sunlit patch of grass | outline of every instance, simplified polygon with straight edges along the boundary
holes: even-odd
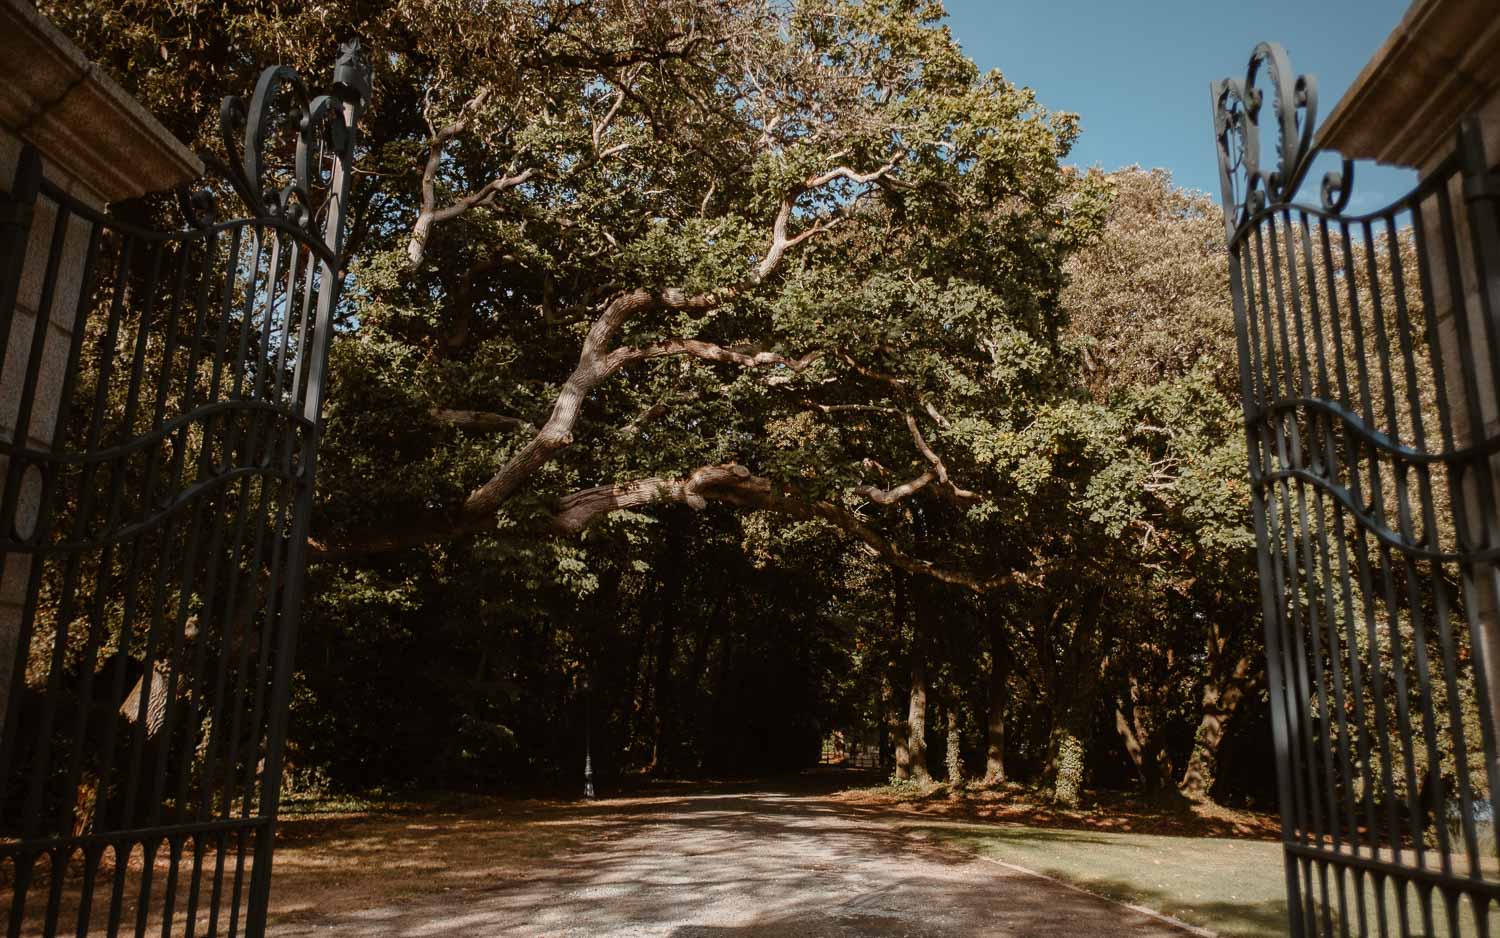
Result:
[[[1129,832],[1051,829],[1017,824],[989,824],[920,821],[900,824],[908,831],[1075,884],[1100,895],[1136,904],[1233,938],[1260,938],[1285,934],[1287,918],[1281,844],[1233,838],[1167,836]]]
[[[930,798],[948,795],[948,786],[941,782],[918,783],[913,781],[904,783],[890,783],[864,788],[851,789],[851,792],[865,796],[897,802],[924,800]]]
[[[390,799],[377,795],[362,794],[290,793],[282,797],[279,814],[283,817],[312,817],[363,813],[378,809],[390,807]]]
[[[1231,836],[1173,835],[1101,829],[1065,829],[1020,823],[982,823],[921,818],[894,822],[907,832],[1077,885],[1091,892],[1160,912],[1228,938],[1269,938],[1287,933],[1286,883],[1280,842]],[[1310,887],[1328,907],[1328,924],[1336,933],[1341,916],[1353,925],[1362,918],[1372,930],[1380,913],[1395,932],[1402,917],[1402,905],[1393,888],[1380,887],[1369,877],[1347,881],[1343,890],[1332,876],[1327,884],[1316,880]],[[1478,934],[1472,906],[1465,901],[1458,906],[1455,923],[1449,923],[1439,900],[1433,899],[1432,924],[1425,924],[1418,894],[1412,889],[1405,898],[1406,931],[1443,938],[1451,934]]]

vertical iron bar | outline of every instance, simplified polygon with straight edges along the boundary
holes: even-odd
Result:
[[[31,436],[31,424],[47,337],[51,330],[52,310],[68,227],[72,214],[66,205],[58,204],[39,302],[34,314],[32,338],[16,419],[15,432],[17,443],[23,445]],[[62,689],[62,679],[66,669],[67,623],[58,621],[54,627],[47,683],[37,734],[39,745],[22,816],[22,837],[34,837],[40,832],[43,818],[43,793],[51,760],[52,727]],[[29,564],[28,586],[23,620],[34,625],[38,593],[45,562],[35,556]],[[14,518],[22,473],[16,470],[22,461],[12,456],[6,482],[0,518]],[[26,646],[17,649],[18,659],[25,661]],[[54,440],[65,431],[61,427],[54,427]],[[43,520],[39,518],[37,527],[44,532]]]
[[[1417,561],[1411,554],[1403,552],[1407,574],[1408,597],[1413,631],[1412,646],[1419,687],[1423,721],[1423,738],[1427,750],[1429,783],[1433,791],[1441,793],[1441,755],[1437,741],[1437,719],[1432,700],[1427,630],[1421,593],[1421,576]],[[1412,330],[1408,313],[1394,216],[1388,213],[1384,218],[1386,229],[1385,243],[1394,286],[1393,303],[1406,387],[1406,405],[1411,425],[1411,443],[1419,452],[1427,449],[1426,433],[1423,425],[1418,373],[1414,358]],[[1424,536],[1432,538],[1435,534],[1430,477],[1425,463],[1409,464],[1403,461],[1403,470],[1398,479],[1404,480],[1408,469],[1415,472]],[[1445,874],[1452,873],[1451,852],[1445,823],[1435,817],[1440,866]],[[1447,608],[1442,600],[1441,569],[1432,562],[1437,615],[1442,616]],[[1409,517],[1403,522],[1408,540],[1414,544],[1420,541],[1415,535],[1415,521]]]
[[[1294,829],[1300,839],[1304,834],[1295,769],[1296,736],[1287,676],[1283,668],[1287,655],[1282,640],[1281,564],[1271,520],[1276,514],[1266,506],[1268,493],[1274,498],[1274,483],[1266,482],[1272,470],[1273,449],[1269,407],[1274,396],[1275,376],[1268,313],[1267,322],[1265,365],[1261,368],[1259,342],[1252,341],[1256,332],[1256,283],[1261,283],[1261,300],[1264,307],[1264,264],[1258,229],[1253,231],[1261,275],[1259,282],[1249,256],[1250,236],[1243,229],[1231,245],[1231,292],[1237,324],[1237,341],[1241,346],[1241,380],[1251,474],[1252,517],[1259,548],[1257,552],[1267,650],[1267,675],[1271,702],[1273,740],[1277,755],[1278,796],[1281,803],[1283,844],[1292,843]],[[1288,901],[1289,934],[1298,938],[1305,932],[1298,859],[1291,852],[1282,851]]]
[[[0,362],[5,362],[20,284],[26,259],[35,206],[42,178],[41,158],[35,147],[24,143],[18,157],[10,191],[0,202],[3,212],[0,216]]]
[[[252,935],[264,931],[269,894],[277,810],[279,806],[281,766],[293,655],[305,574],[317,445],[321,433],[323,380],[341,286],[341,271],[325,262],[321,273],[317,317],[309,356],[308,390],[302,415],[313,427],[306,433],[301,469],[303,475],[291,529],[287,565],[288,580],[282,609],[267,747],[267,766],[263,782],[261,813],[265,821],[257,846],[247,925]],[[355,129],[362,102],[352,93],[345,97],[343,112],[346,137],[343,150],[335,155],[323,241],[336,264],[343,258],[345,217],[351,188]]]
[[[1388,616],[1387,628],[1391,637],[1393,678],[1407,792],[1408,811],[1414,855],[1419,869],[1426,866],[1418,801],[1417,781],[1412,742],[1415,738],[1412,727],[1406,677],[1405,655],[1401,638],[1400,605],[1392,572],[1395,550],[1382,541],[1381,547],[1384,599]],[[1388,350],[1391,346],[1386,334],[1385,313],[1378,286],[1380,281],[1376,265],[1375,239],[1371,222],[1366,220],[1362,225],[1368,281],[1371,286],[1371,323],[1374,334],[1374,349],[1378,355],[1380,393],[1387,425],[1386,434],[1394,442],[1399,444],[1403,438],[1396,420],[1397,406],[1390,375]],[[1376,524],[1386,526],[1384,488],[1378,468],[1379,452],[1372,447],[1372,478],[1375,482],[1371,504]],[[1402,472],[1393,471],[1392,480],[1397,490],[1398,510],[1398,526],[1402,533],[1409,534]],[[1405,888],[1403,883],[1401,908],[1405,917]],[[1398,841],[1392,844],[1400,858],[1400,845]]]
[[[1500,382],[1500,208],[1496,177],[1485,151],[1481,127],[1474,115],[1467,115],[1459,121],[1458,147],[1480,312],[1487,337],[1491,383]],[[1500,676],[1500,623],[1490,625],[1480,620],[1477,590],[1471,590],[1472,601],[1467,605],[1467,621],[1473,653],[1473,671],[1486,764],[1493,832],[1500,790],[1500,707],[1495,684]],[[1500,544],[1500,515],[1492,511],[1483,518],[1481,543],[1488,548]],[[1500,609],[1500,572],[1493,561],[1482,565],[1489,572],[1488,583],[1479,583],[1479,589],[1488,589],[1491,604]],[[1487,476],[1494,476],[1492,457],[1480,457]],[[1496,837],[1496,859],[1500,861],[1500,837]],[[1472,585],[1472,565],[1467,571],[1466,584]],[[1481,477],[1480,484],[1493,480]]]

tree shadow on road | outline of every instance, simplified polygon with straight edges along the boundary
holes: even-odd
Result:
[[[984,863],[956,845],[918,836],[889,823],[890,810],[844,803],[830,794],[828,784],[797,782],[771,790],[725,785],[590,803],[515,805],[493,800],[463,811],[410,812],[355,820],[341,830],[318,821],[316,837],[291,837],[291,849],[279,859],[272,934],[357,936],[473,934],[706,934],[820,936],[907,934],[1143,935],[1179,933],[1158,921],[1061,886]]]

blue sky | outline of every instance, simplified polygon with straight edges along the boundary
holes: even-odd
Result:
[[[1083,133],[1069,160],[1110,170],[1135,163],[1170,169],[1177,184],[1207,191],[1217,199],[1219,188],[1208,93],[1209,80],[1243,76],[1250,51],[1261,40],[1278,40],[1287,50],[1294,70],[1319,77],[1319,120],[1325,117],[1407,9],[1407,0],[1263,0],[1254,4],[1221,0],[947,0],[951,27],[967,53],[983,68],[999,68],[1012,82],[1034,88],[1043,106],[1080,113]],[[1358,164],[1351,211],[1369,211],[1395,199],[1416,183],[1414,172]],[[1301,201],[1317,202],[1321,165],[1303,188]]]

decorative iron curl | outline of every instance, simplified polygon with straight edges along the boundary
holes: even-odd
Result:
[[[323,207],[314,201],[314,192],[326,188],[324,156],[335,155],[347,164],[352,162],[355,135],[346,117],[346,105],[357,111],[369,102],[371,91],[370,71],[362,56],[358,40],[343,44],[329,92],[313,97],[297,71],[285,66],[271,66],[261,73],[248,106],[240,96],[225,96],[220,107],[220,133],[228,162],[213,161],[254,216],[284,220],[313,233]],[[278,189],[268,176],[267,146],[288,128],[296,141],[289,179]],[[202,227],[213,223],[216,214],[211,193],[202,190],[184,198],[183,211],[192,225]]]
[[[1230,237],[1254,215],[1270,206],[1288,204],[1294,199],[1319,152],[1312,140],[1316,124],[1318,96],[1316,76],[1294,74],[1285,50],[1276,42],[1262,42],[1252,51],[1244,81],[1227,78],[1210,83],[1227,233]],[[1321,185],[1321,203],[1324,210],[1336,214],[1346,209],[1352,191],[1353,163],[1344,159],[1341,170],[1326,174]],[[1256,84],[1263,68],[1272,92],[1272,110],[1276,135],[1276,165],[1263,166],[1260,133],[1264,93]]]

